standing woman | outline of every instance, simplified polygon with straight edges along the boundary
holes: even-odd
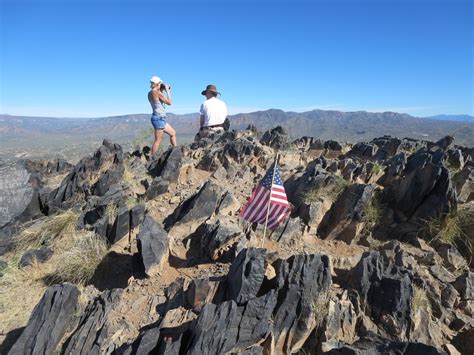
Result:
[[[155,154],[159,147],[164,133],[168,134],[170,138],[170,143],[172,146],[176,146],[176,132],[166,121],[166,116],[165,105],[171,105],[172,101],[170,93],[170,87],[166,84],[164,84],[160,78],[154,75],[150,80],[151,86],[150,84],[151,89],[148,94],[148,100],[152,107],[153,113],[151,117],[151,122],[155,130],[155,139],[152,148],[152,156]]]

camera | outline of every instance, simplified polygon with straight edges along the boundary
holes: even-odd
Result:
[[[167,84],[163,83],[161,83],[160,88],[160,90],[165,90],[166,88],[167,86],[169,90],[170,88],[171,90],[171,86]]]

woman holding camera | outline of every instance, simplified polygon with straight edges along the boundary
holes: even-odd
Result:
[[[155,154],[159,147],[164,133],[168,134],[170,138],[170,143],[172,146],[176,146],[176,132],[166,121],[166,116],[165,105],[171,105],[172,101],[170,93],[170,87],[166,84],[157,76],[153,76],[150,80],[150,85],[151,89],[148,94],[148,100],[152,107],[153,113],[151,117],[151,122],[155,130],[155,139],[152,148],[152,156]]]

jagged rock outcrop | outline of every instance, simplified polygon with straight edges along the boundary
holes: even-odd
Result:
[[[56,285],[46,292],[25,330],[11,349],[17,353],[114,354],[218,354],[225,353],[260,354],[264,353],[359,354],[375,353],[402,354],[467,352],[474,325],[473,309],[474,281],[469,262],[471,233],[462,211],[471,211],[472,149],[455,146],[449,136],[435,143],[386,136],[353,145],[305,136],[290,143],[284,129],[276,128],[262,135],[251,127],[244,131],[230,131],[201,140],[188,146],[172,147],[152,158],[148,148],[123,155],[121,146],[105,141],[92,157],[82,159],[74,168],[59,162],[48,164],[31,163],[28,168],[37,185],[41,214],[72,207],[81,214],[75,228],[78,236],[85,230],[96,231],[111,249],[96,268],[84,292],[85,307],[76,307],[78,291],[70,285]],[[247,224],[238,217],[239,211],[273,161],[276,151],[280,151],[280,170],[292,209],[291,215],[264,239],[262,226]],[[53,258],[43,248],[26,252],[22,261],[26,271],[34,258],[47,263],[34,265],[52,267],[61,251],[52,242]],[[16,216],[0,233],[12,237],[23,227]],[[57,190],[47,184],[51,176],[69,170]],[[12,262],[0,263],[0,277],[11,270]],[[457,222],[446,237],[446,225]],[[429,231],[427,221],[439,230]]]
[[[106,291],[95,300],[88,305],[83,314],[80,320],[77,328],[67,340],[63,348],[63,353],[70,354],[84,355],[109,353],[113,348],[113,344],[110,339],[112,334],[108,334],[107,322],[115,305],[120,297],[122,292],[119,288],[110,291]]]
[[[362,220],[364,209],[371,201],[374,189],[371,185],[354,184],[347,187],[340,195],[320,223],[318,229],[318,235],[325,239],[333,239],[342,240],[348,243],[352,242],[363,226]]]
[[[247,303],[250,299],[255,298],[260,288],[264,278],[265,268],[265,250],[250,248],[242,251],[233,262],[229,270],[227,277],[227,291],[226,296],[228,300],[233,300],[240,304]]]
[[[261,145],[262,144],[279,150],[287,148],[289,144],[289,140],[288,133],[282,126],[278,126],[274,128],[265,132],[260,140]]]
[[[374,322],[377,326],[382,336],[396,339],[407,340],[410,323],[412,288],[412,275],[410,271],[392,264],[388,264],[384,259],[379,252],[371,252],[366,254],[358,264],[351,272],[350,278],[352,287],[358,292],[360,298],[361,306],[367,310],[372,322]]]
[[[454,182],[456,189],[458,197],[458,201],[464,203],[471,202],[469,201],[474,201],[474,161],[469,161],[471,162],[466,163],[462,169],[454,178]]]
[[[44,207],[40,199],[39,186],[40,182],[38,178],[30,173],[20,162],[12,165],[0,165],[0,202],[2,207],[0,209],[0,228],[12,223],[17,222],[21,223],[43,216]]]
[[[169,187],[169,181],[164,179],[160,176],[155,178],[154,178],[147,190],[146,193],[146,197],[149,199],[153,199],[167,192]]]
[[[48,205],[50,209],[60,209],[72,207],[75,198],[76,199],[81,196],[84,197],[91,195],[104,196],[108,191],[111,186],[117,183],[121,180],[124,171],[123,162],[123,152],[120,145],[112,143],[105,139],[103,145],[90,157],[83,158],[64,179],[59,187],[50,193],[48,200]]]
[[[175,182],[179,179],[180,169],[183,164],[184,158],[183,147],[171,147],[166,151],[157,159],[151,161],[148,167],[149,173],[154,177],[158,177],[169,182]]]
[[[223,193],[222,188],[211,181],[207,181],[198,192],[183,202],[176,208],[174,212],[165,219],[164,224],[165,229],[169,231],[178,227],[182,227],[179,232],[187,230],[189,232],[179,233],[185,235],[194,231],[197,226],[212,216],[216,209]]]
[[[402,177],[383,190],[382,202],[393,210],[393,219],[395,223],[399,224],[395,231],[399,238],[412,239],[418,229],[421,222],[425,221],[445,215],[456,209],[457,203],[456,192],[452,183],[450,174],[448,170],[444,165],[445,153],[440,149],[432,151],[420,150],[408,158]]]
[[[246,240],[241,229],[234,222],[224,218],[216,221],[209,221],[199,226],[195,232],[188,238],[190,242],[189,249],[193,251],[193,256],[196,261],[230,261],[234,259],[237,254],[241,251],[246,244]]]
[[[35,308],[27,325],[8,353],[12,355],[37,354],[53,354],[71,323],[75,313],[79,295],[79,291],[73,284],[63,283],[65,284],[51,286],[46,291],[41,300]]]

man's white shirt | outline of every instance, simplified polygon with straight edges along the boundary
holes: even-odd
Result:
[[[200,112],[204,117],[204,127],[218,125],[223,124],[227,115],[227,107],[225,103],[216,97],[211,97],[213,98],[208,99],[201,105]]]

